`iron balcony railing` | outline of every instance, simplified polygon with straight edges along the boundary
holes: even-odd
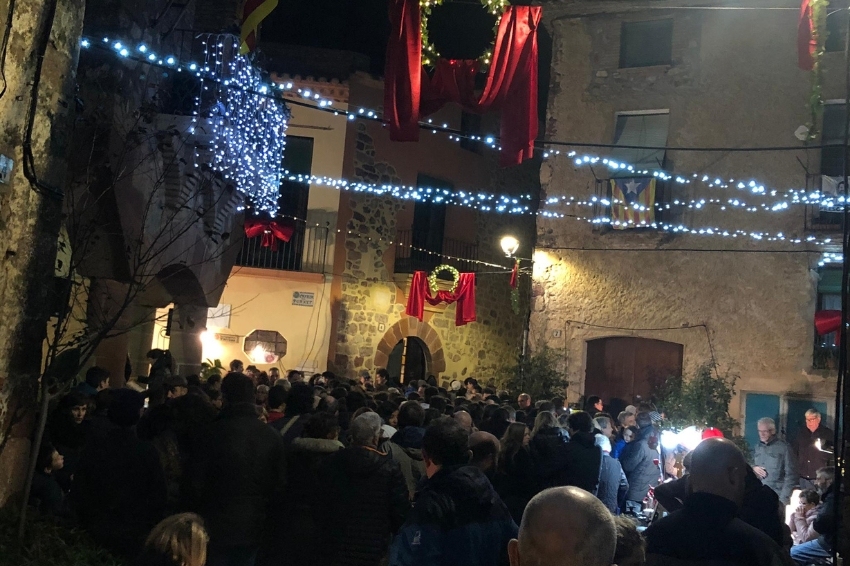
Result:
[[[304,225],[299,222],[289,242],[277,241],[277,250],[262,246],[262,236],[244,239],[241,250],[236,261],[236,265],[257,268],[316,273],[324,273],[328,243],[329,229],[325,227],[310,227],[305,229]]]
[[[395,273],[412,273],[416,271],[431,271],[439,265],[446,264],[451,265],[462,272],[477,272],[478,244],[471,243],[449,238],[435,239],[431,233],[411,230],[399,230],[396,234]]]

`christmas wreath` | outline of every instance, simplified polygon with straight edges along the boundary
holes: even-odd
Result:
[[[431,292],[434,296],[439,290],[437,277],[440,272],[446,271],[450,273],[453,278],[452,285],[449,292],[453,294],[456,290],[458,285],[460,275],[457,269],[449,265],[443,264],[436,267],[428,276],[428,281]]]
[[[420,20],[422,47],[422,63],[425,65],[433,65],[441,57],[432,43],[428,40],[428,19],[434,7],[442,4],[445,0],[420,0]],[[510,5],[509,0],[480,0],[481,4],[491,13],[496,17],[494,29],[494,41],[502,17],[505,11]],[[491,45],[479,59],[481,63],[481,70],[484,71],[490,63],[493,54]]]

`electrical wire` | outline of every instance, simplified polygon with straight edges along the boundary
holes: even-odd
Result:
[[[8,83],[5,74],[5,67],[8,45],[12,29],[12,23],[16,2],[16,0],[9,0],[6,23],[3,38],[0,44],[0,79],[3,83],[2,89],[0,89],[0,99],[3,97],[7,90]]]
[[[787,254],[823,254],[822,250],[806,250],[800,249],[778,250],[756,250],[734,249],[710,248],[610,248],[598,247],[592,248],[576,246],[542,246],[538,245],[536,249],[541,250],[607,252],[683,252],[690,253],[697,252],[720,253],[746,253]]]

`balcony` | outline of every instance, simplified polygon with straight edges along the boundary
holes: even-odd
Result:
[[[424,244],[433,240],[433,236],[426,232],[416,232],[412,230],[399,230],[396,234],[395,273],[409,274],[415,271],[424,271],[429,272],[439,265],[446,264],[453,266],[461,272],[476,272],[478,264],[473,261],[478,259],[478,244],[447,238],[443,238],[439,246]],[[411,246],[431,251],[431,253],[412,248]]]
[[[329,229],[325,227],[312,227],[306,228],[302,224],[296,228],[289,242],[278,241],[276,250],[262,246],[262,236],[243,239],[242,247],[236,261],[236,265],[245,267],[314,273],[324,273],[328,243]]]
[[[813,356],[813,361],[812,368],[818,370],[838,370],[839,351],[839,347],[834,345],[818,344],[817,342],[814,347]]]
[[[841,205],[836,202],[834,205],[806,205],[805,226],[806,230],[822,232],[843,232],[843,210]],[[811,186],[813,190],[819,190],[823,195],[833,196],[836,200],[846,194],[843,185],[843,178],[824,175],[809,175],[807,179],[807,186]]]

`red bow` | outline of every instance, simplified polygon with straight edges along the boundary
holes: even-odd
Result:
[[[841,326],[841,311],[837,310],[823,310],[815,313],[814,324],[818,335],[824,335],[839,331]],[[839,346],[840,338],[840,333],[836,335],[835,344]]]
[[[255,218],[250,218],[245,220],[244,228],[246,237],[251,238],[262,235],[261,247],[271,247],[272,251],[277,251],[277,239],[287,243],[291,238],[295,230],[294,222],[274,219],[270,220]]]

